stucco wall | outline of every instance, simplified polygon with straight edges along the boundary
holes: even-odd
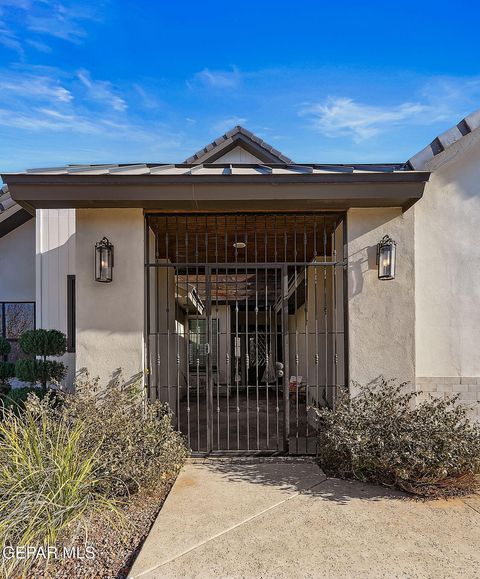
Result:
[[[415,372],[415,316],[414,273],[414,217],[411,209],[404,213],[396,208],[350,209],[347,216],[348,258],[349,378],[362,384],[367,384],[382,375],[386,378],[414,382]],[[376,261],[376,245],[385,234],[389,234],[397,243],[397,267],[395,280],[383,281],[378,280]]]
[[[142,209],[78,209],[76,220],[77,300],[77,333],[76,362],[77,373],[87,369],[91,376],[100,378],[101,383],[107,383],[121,370],[125,380],[134,380],[143,375],[144,281],[144,219]],[[94,245],[106,235],[114,246],[114,259],[113,282],[105,284],[94,281]]]
[[[416,294],[416,341],[417,377],[480,377],[480,159],[480,130],[477,129],[434,158],[425,168],[432,171],[431,179],[427,184],[423,198],[415,206]]]
[[[35,301],[35,219],[31,220],[12,231],[0,239],[0,301]]]

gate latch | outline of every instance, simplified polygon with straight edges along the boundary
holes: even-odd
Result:
[[[211,344],[207,343],[205,345],[205,354],[208,355],[210,354],[210,345]]]

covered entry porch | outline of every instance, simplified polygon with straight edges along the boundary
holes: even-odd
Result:
[[[316,449],[316,421],[310,406],[333,406],[338,393],[346,384],[345,278],[346,263],[344,214],[335,212],[147,214],[146,299],[148,387],[150,398],[167,402],[173,410],[177,428],[185,434],[192,451],[202,453],[221,452],[314,453]]]

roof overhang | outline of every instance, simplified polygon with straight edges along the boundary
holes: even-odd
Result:
[[[0,238],[1,238],[22,225],[28,221],[32,218],[32,214],[28,211],[19,205],[14,205],[16,206],[11,207],[0,214]]]
[[[425,184],[429,177],[429,172],[409,171],[389,172],[356,172],[280,174],[186,174],[144,174],[138,175],[113,173],[90,175],[70,173],[54,174],[6,174],[2,176],[8,185],[13,199],[28,210],[43,208],[66,208],[139,207],[168,211],[290,209],[347,209],[351,207],[400,207],[407,209],[422,197]]]

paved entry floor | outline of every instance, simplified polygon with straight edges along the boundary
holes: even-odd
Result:
[[[212,451],[284,451],[284,432],[283,393],[263,388],[257,391],[252,386],[248,393],[244,387],[237,392],[232,388],[228,397],[224,394],[218,397],[214,392],[213,406],[212,443]],[[180,430],[189,440],[189,446],[193,452],[207,452],[207,412],[204,392],[197,396],[193,389],[180,403]],[[315,454],[316,448],[315,429],[313,425],[313,413],[307,421],[307,408],[304,396],[300,397],[291,394],[289,401],[290,429],[289,445],[291,454]]]
[[[315,464],[287,459],[197,459],[189,462],[179,476],[134,565],[130,576],[137,578],[310,578],[476,578],[480,576],[480,497],[429,502],[414,501],[403,494],[372,485],[326,478]]]

